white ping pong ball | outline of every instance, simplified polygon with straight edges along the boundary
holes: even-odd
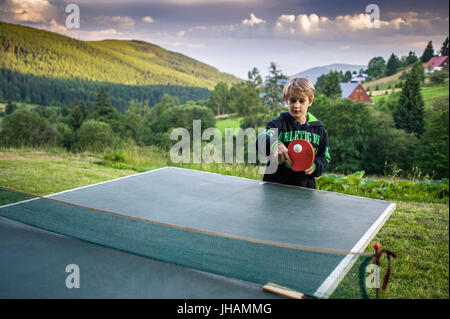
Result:
[[[293,148],[294,152],[298,153],[302,151],[302,146],[299,144],[295,144]]]

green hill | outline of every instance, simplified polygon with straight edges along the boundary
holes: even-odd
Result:
[[[141,41],[131,40],[125,40],[81,41],[55,33],[29,27],[0,22],[0,68],[39,77],[47,77],[59,79],[73,79],[94,82],[105,82],[130,85],[166,85],[192,87],[201,87],[211,89],[220,81],[231,83],[241,81],[236,77],[219,71],[215,68],[181,54],[166,50],[156,45]]]

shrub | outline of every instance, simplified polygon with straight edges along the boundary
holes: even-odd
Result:
[[[433,73],[431,73],[429,77],[431,82],[431,83],[438,84],[444,83],[445,79],[446,79],[449,77],[449,73],[445,70],[441,70],[441,71]]]
[[[40,117],[37,113],[24,109],[18,109],[9,115],[5,116],[2,125],[2,130],[0,133],[0,144],[7,146],[44,146],[55,145],[59,139],[59,134],[55,128],[44,118]]]
[[[88,120],[83,123],[78,131],[78,139],[77,148],[80,150],[85,150],[97,152],[102,152],[106,148],[112,146],[113,140],[114,140],[113,133],[109,124],[93,120]]]
[[[69,149],[72,147],[76,140],[76,136],[75,132],[66,124],[61,122],[56,125],[56,128],[59,134],[59,144],[67,149]]]

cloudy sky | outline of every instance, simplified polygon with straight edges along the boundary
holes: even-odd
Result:
[[[448,33],[449,23],[449,2],[445,0],[344,0],[249,0],[245,1],[231,0],[112,0],[0,0],[0,21],[27,25],[60,33],[83,40],[120,39],[137,39],[153,43],[169,50],[179,52],[213,66],[223,71],[246,79],[248,70],[256,66],[264,76],[271,61],[275,62],[285,74],[291,75],[312,67],[338,63],[359,64],[366,65],[373,56],[383,56],[386,60],[393,51],[399,56],[406,55],[410,49],[420,56],[429,40],[433,41],[435,49],[439,49]],[[80,9],[80,29],[67,29],[65,7],[71,3],[77,4]],[[372,3],[379,7],[379,27],[366,11],[366,6]]]

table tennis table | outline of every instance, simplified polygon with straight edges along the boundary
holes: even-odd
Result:
[[[264,283],[272,282],[320,298],[328,298],[354,263],[358,253],[363,251],[395,209],[395,204],[391,202],[285,185],[244,178],[175,167],[166,167],[61,192],[5,205],[0,207],[0,298],[239,298],[263,299],[280,297],[261,289]],[[67,265],[78,265],[81,287],[69,289],[66,285]]]

